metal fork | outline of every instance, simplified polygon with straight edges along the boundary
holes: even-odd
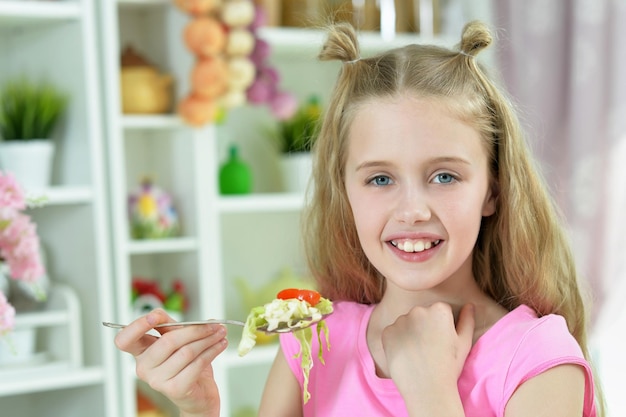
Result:
[[[178,326],[200,325],[207,324],[227,324],[241,326],[245,326],[245,323],[241,321],[224,319],[210,319],[206,320],[193,321],[175,322],[171,322],[158,324],[153,327],[156,328]],[[125,328],[127,325],[115,323],[107,322],[102,322],[103,325],[107,327],[119,329]]]

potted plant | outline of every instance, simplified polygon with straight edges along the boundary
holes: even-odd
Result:
[[[67,107],[68,99],[66,95],[49,82],[33,82],[24,77],[7,81],[0,89],[0,161],[0,167],[5,171],[12,171],[26,189],[45,187],[50,183],[51,162],[54,154],[54,147],[51,138]],[[42,162],[33,158],[43,158]],[[27,154],[22,153],[25,148]]]
[[[316,136],[321,114],[321,108],[317,96],[311,96],[305,104],[299,107],[294,116],[287,120],[280,122],[277,136],[281,152],[286,154],[306,152],[309,152]]]
[[[311,171],[311,160],[310,151],[318,132],[321,114],[321,108],[318,96],[311,96],[304,104],[300,106],[293,117],[279,123],[276,138],[282,156],[281,160],[285,191],[290,192],[303,192],[308,184]]]

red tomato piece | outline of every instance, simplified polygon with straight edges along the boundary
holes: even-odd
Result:
[[[321,295],[317,291],[305,289],[288,288],[281,291],[277,294],[277,298],[285,300],[292,299],[296,299],[308,302],[311,306],[315,306],[321,299]]]

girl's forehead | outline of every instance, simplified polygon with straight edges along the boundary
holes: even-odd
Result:
[[[459,97],[449,97],[421,94],[408,91],[387,96],[368,97],[357,102],[349,109],[349,112],[354,114],[374,108],[384,106],[407,108],[421,107],[442,113],[450,117],[454,117],[460,119],[464,119],[468,111],[462,103],[467,102],[467,98]]]
[[[459,104],[455,105],[452,100],[432,97],[419,97],[408,95],[398,95],[393,97],[372,98],[355,105],[351,110],[349,116],[349,133],[357,132],[366,134],[370,131],[386,130],[390,132],[399,131],[404,128],[417,129],[416,134],[426,130],[438,130],[443,132],[450,129],[454,126],[463,125],[465,129],[477,130],[469,118],[463,116]]]
[[[374,154],[391,157],[397,155],[424,157],[461,154],[473,160],[485,158],[486,150],[477,129],[457,116],[444,101],[436,99],[401,96],[367,101],[355,107],[352,122],[349,130],[347,148],[349,158],[372,158]]]

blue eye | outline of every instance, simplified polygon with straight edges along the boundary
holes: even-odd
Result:
[[[391,180],[388,176],[382,175],[378,175],[369,181],[369,183],[378,186],[385,186],[391,184]]]
[[[435,176],[434,181],[435,183],[442,184],[449,184],[455,181],[456,179],[454,176],[448,173],[440,173]]]

